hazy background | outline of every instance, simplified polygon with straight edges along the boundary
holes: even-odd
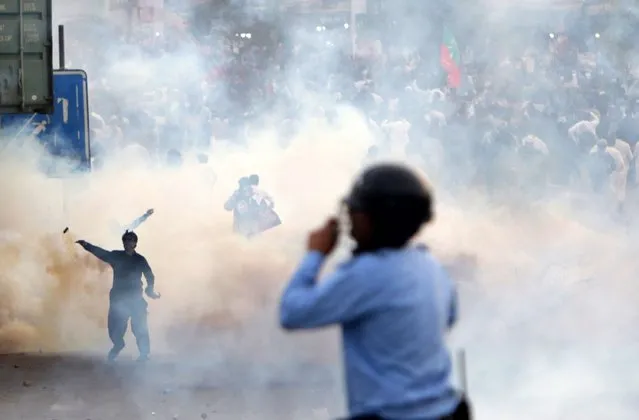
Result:
[[[174,376],[176,382],[222,384],[235,381],[263,387],[272,382],[306,384],[320,380],[319,394],[341,396],[337,331],[287,335],[278,330],[275,307],[281,290],[305,249],[306,233],[334,213],[371,146],[380,144],[378,131],[351,102],[335,99],[339,89],[325,82],[330,73],[343,87],[353,84],[341,72],[343,51],[314,32],[314,24],[285,26],[286,40],[297,52],[284,64],[269,58],[257,78],[272,78],[277,100],[238,105],[237,97],[264,97],[257,90],[233,91],[233,75],[202,84],[213,63],[227,63],[234,59],[220,32],[242,32],[222,25],[204,35],[208,49],[177,29],[146,28],[126,41],[125,18],[115,12],[74,17],[75,2],[55,0],[56,20],[67,24],[69,67],[88,70],[94,149],[101,168],[93,173],[63,179],[46,177],[38,168],[42,151],[33,140],[4,142],[0,155],[0,352],[36,351],[105,354],[110,345],[106,332],[107,294],[111,284],[111,271],[73,243],[79,238],[112,250],[121,246],[118,228],[153,207],[155,214],[138,229],[139,251],[150,261],[162,299],[149,303],[153,355],[160,360],[189,360]],[[461,319],[451,338],[451,348],[466,348],[470,391],[480,418],[556,419],[578,410],[578,418],[630,419],[637,410],[637,322],[636,243],[639,238],[632,217],[618,218],[581,195],[562,190],[532,201],[509,189],[494,194],[446,180],[464,170],[465,161],[439,159],[434,173],[407,152],[392,157],[418,164],[433,179],[438,199],[436,223],[424,231],[424,239],[451,268],[461,294]],[[258,172],[262,187],[274,197],[283,225],[248,242],[232,233],[232,216],[222,207],[240,177]],[[463,16],[454,8],[456,33],[471,38],[496,19],[504,36],[490,47],[490,55],[520,48],[514,41],[519,32],[505,2],[492,2]],[[189,121],[201,101],[218,107],[205,117],[214,134]],[[394,32],[408,50],[421,31],[437,31],[426,24]],[[180,149],[185,161],[180,168],[168,168],[163,162],[167,149]],[[403,94],[406,85],[384,86],[385,105]],[[545,34],[554,30],[544,16],[529,23]],[[172,134],[174,128],[189,124],[196,127],[178,141]],[[394,20],[409,19],[411,11],[396,7]],[[166,37],[171,45],[153,50],[148,44]],[[208,153],[209,164],[197,164],[196,153]],[[338,413],[342,403],[336,399],[329,412]],[[127,335],[128,352],[133,353],[134,339]],[[252,112],[252,119],[235,118],[242,112]],[[494,83],[506,76],[494,71]],[[483,18],[470,23],[472,12]],[[389,113],[387,121],[403,116]],[[265,51],[247,54],[254,59]],[[133,113],[142,109],[147,119]],[[507,89],[518,91],[516,82]]]

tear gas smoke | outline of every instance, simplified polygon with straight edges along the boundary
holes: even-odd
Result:
[[[174,352],[211,357],[211,347],[230,346],[221,354],[254,361],[254,365],[285,362],[285,336],[277,332],[274,305],[283,284],[305,246],[304,232],[334,210],[368,146],[367,129],[355,112],[346,110],[343,116],[348,123],[329,128],[324,121],[311,122],[286,151],[280,151],[272,134],[258,135],[245,151],[232,151],[219,144],[210,162],[219,176],[219,183],[212,189],[200,163],[187,164],[181,169],[148,171],[135,154],[114,159],[115,163],[89,177],[63,181],[38,175],[36,167],[17,163],[16,151],[7,151],[1,156],[3,170],[7,170],[1,190],[7,201],[1,219],[5,238],[1,246],[3,298],[7,300],[0,323],[1,350],[6,351],[102,351],[108,343],[105,333],[107,295],[111,279],[111,271],[75,245],[73,241],[82,238],[110,249],[121,248],[120,235],[111,228],[114,219],[123,224],[150,207],[157,209],[152,218],[137,230],[140,237],[139,250],[150,262],[157,276],[157,287],[163,294],[163,299],[150,305],[152,338],[155,353]],[[233,234],[231,215],[223,210],[223,204],[241,176],[254,172],[260,174],[264,184],[277,199],[277,208],[286,223],[282,226],[249,242]],[[306,360],[325,361],[336,357],[332,345],[320,345],[312,339],[307,345],[294,344]],[[71,226],[67,235],[60,234],[60,226]],[[264,351],[252,355],[256,344]]]
[[[211,159],[220,180],[213,190],[202,175],[200,164],[188,164],[180,170],[145,170],[132,162],[91,175],[91,179],[47,179],[16,150],[7,150],[0,158],[3,204],[0,220],[3,237],[0,246],[0,350],[4,352],[32,350],[55,351],[102,351],[107,345],[104,331],[111,270],[73,244],[80,237],[114,250],[120,247],[120,238],[109,227],[112,220],[127,221],[148,207],[157,208],[155,216],[139,228],[139,249],[152,264],[163,299],[150,305],[150,322],[155,351],[206,356],[208,364],[217,359],[251,360],[251,366],[269,366],[271,375],[281,376],[294,361],[336,362],[334,341],[316,337],[290,338],[276,331],[274,302],[303,250],[306,231],[331,213],[357,170],[371,139],[359,115],[344,110],[344,126],[333,128],[318,120],[308,125],[285,151],[279,150],[274,135],[258,136],[242,153],[219,147]],[[446,261],[459,262],[456,257],[465,256],[463,273],[470,281],[461,283],[462,320],[452,340],[468,349],[471,386],[478,395],[516,382],[521,398],[535,398],[536,382],[547,375],[563,389],[581,383],[573,392],[598,392],[604,382],[614,376],[585,363],[595,350],[601,352],[608,348],[597,343],[626,339],[626,315],[637,316],[627,305],[637,292],[633,279],[636,268],[629,251],[634,236],[612,226],[595,230],[573,220],[562,206],[545,205],[526,212],[480,204],[475,200],[466,203],[440,202],[435,225],[425,232],[425,238]],[[240,175],[256,171],[275,198],[285,224],[249,242],[231,233],[231,217],[221,207]],[[566,360],[568,372],[558,380],[559,360]],[[60,226],[72,226],[67,235],[60,234]]]
[[[348,107],[338,108],[333,122],[317,116],[316,105],[328,103],[327,95],[312,94],[291,83],[307,114],[285,149],[275,123],[267,123],[242,146],[220,140],[212,146],[209,165],[217,174],[218,183],[212,187],[202,165],[188,159],[180,169],[150,168],[150,153],[135,145],[111,153],[102,170],[89,176],[65,180],[46,178],[36,169],[40,151],[27,145],[6,147],[0,155],[0,316],[0,352],[31,351],[82,351],[103,353],[108,344],[105,329],[110,270],[73,244],[80,238],[112,250],[122,246],[112,228],[114,220],[123,225],[151,207],[157,212],[136,231],[140,237],[138,249],[152,265],[162,299],[149,305],[153,353],[177,354],[220,369],[232,363],[247,364],[255,380],[299,372],[292,365],[313,362],[337,365],[336,339],[329,334],[287,336],[277,331],[275,307],[281,288],[304,250],[307,231],[333,212],[376,137],[361,114]],[[636,273],[639,266],[632,252],[637,233],[597,215],[585,219],[560,197],[524,209],[511,197],[495,203],[470,192],[450,198],[447,191],[436,190],[439,200],[436,222],[422,236],[459,277],[462,302],[461,320],[451,342],[468,350],[470,393],[475,396],[479,414],[492,418],[526,418],[520,407],[530,408],[528,419],[555,418],[579,401],[585,413],[593,413],[587,399],[620,397],[639,375],[627,363],[637,341],[628,334],[636,317]],[[223,210],[223,203],[236,186],[238,177],[259,172],[262,184],[274,198],[284,225],[249,241],[232,234],[231,215]],[[130,90],[147,83],[180,85],[186,65],[164,72],[163,60],[146,63],[131,57],[106,70],[112,76],[133,73],[128,85],[110,94],[138,96]],[[197,57],[182,52],[182,61],[197,67]],[[460,169],[443,165],[440,176]],[[59,234],[64,225],[71,228],[66,235]]]

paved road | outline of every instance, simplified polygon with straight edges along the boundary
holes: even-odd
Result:
[[[168,419],[291,420],[310,419],[325,420],[338,417],[344,412],[337,352],[330,334],[289,337],[273,333],[240,345],[234,340],[217,350],[203,342],[196,345],[185,343],[185,349],[201,348],[202,352],[177,362],[174,357],[159,355],[146,365],[139,365],[127,358],[115,365],[107,365],[101,356],[23,354],[0,356],[0,420],[153,420]],[[639,337],[635,332],[639,317],[634,303],[639,295],[633,286],[615,283],[613,277],[604,281],[581,281],[563,286],[557,281],[549,287],[537,282],[532,290],[499,288],[503,296],[468,285],[461,288],[464,318],[452,340],[467,350],[470,389],[478,420],[557,420],[569,418],[584,420],[636,420],[639,409]],[[509,297],[527,295],[528,306]],[[218,345],[223,338],[214,337]]]
[[[194,364],[155,360],[141,366],[129,359],[110,366],[101,359],[74,355],[19,355],[0,356],[0,419],[6,420],[96,420],[233,419],[237,420],[270,419],[326,419],[337,416],[341,411],[341,398],[332,374],[325,367],[307,366],[308,375],[296,381],[285,378],[277,383],[258,383],[238,367],[236,376],[220,378],[214,373]]]

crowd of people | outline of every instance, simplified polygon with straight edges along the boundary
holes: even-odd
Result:
[[[313,104],[298,100],[301,92],[323,98],[313,110],[330,120],[334,114],[332,103],[356,106],[368,122],[376,143],[367,158],[404,157],[423,167],[430,177],[452,190],[460,187],[485,188],[487,194],[517,190],[537,199],[560,186],[609,198],[619,210],[626,201],[626,191],[637,183],[635,165],[639,111],[634,95],[635,81],[630,71],[612,66],[601,49],[589,51],[569,37],[553,34],[543,41],[536,39],[520,56],[496,56],[487,61],[485,53],[462,46],[462,86],[455,88],[446,85],[446,72],[434,65],[440,57],[427,57],[417,51],[386,47],[379,43],[365,55],[359,55],[311,29],[295,31],[295,42],[276,41],[275,45],[265,46],[246,37],[207,37],[205,46],[183,32],[179,42],[172,36],[170,47],[159,32],[151,53],[132,46],[123,42],[112,45],[108,53],[126,63],[152,62],[151,75],[141,76],[145,89],[122,86],[121,73],[109,72],[110,66],[98,66],[83,41],[76,39],[69,54],[73,61],[91,66],[91,129],[95,169],[115,149],[135,143],[143,146],[156,161],[179,162],[181,153],[211,153],[216,141],[242,142],[251,128],[265,127],[265,115],[277,115],[282,146],[294,135]],[[188,64],[176,65],[181,56]]]
[[[332,122],[340,104],[356,108],[369,127],[372,145],[363,163],[392,158],[411,162],[425,171],[439,188],[454,192],[475,188],[489,196],[541,200],[556,190],[584,192],[620,214],[625,208],[627,191],[637,183],[639,103],[633,96],[635,81],[630,71],[611,64],[602,50],[579,51],[570,37],[556,35],[532,45],[521,55],[460,63],[463,82],[452,87],[444,69],[434,65],[440,57],[427,57],[427,49],[392,48],[378,41],[367,55],[357,55],[325,37],[297,32],[298,43],[278,42],[274,49],[250,43],[247,35],[235,41],[209,39],[206,48],[185,36],[183,49],[159,33],[142,49],[118,43],[109,54],[120,59],[117,66],[93,66],[91,125],[95,171],[111,152],[132,146],[141,147],[152,161],[178,167],[189,153],[205,163],[219,141],[242,143],[252,131],[276,122],[283,149],[302,127],[308,114]],[[320,268],[337,245],[341,222],[333,217],[309,236],[308,251],[280,299],[280,325],[287,330],[308,329],[337,324],[342,325],[349,414],[355,419],[423,418],[470,419],[469,402],[450,385],[451,359],[442,336],[457,320],[457,297],[453,281],[426,248],[408,246],[413,236],[433,218],[431,191],[418,175],[400,165],[378,165],[364,170],[345,200],[350,233],[356,244],[352,258],[319,283]],[[80,240],[77,244],[115,268],[108,327],[114,345],[108,357],[113,361],[124,346],[123,337],[127,319],[131,317],[143,362],[150,352],[141,277],[147,277],[146,295],[153,300],[161,296],[154,290],[154,275],[144,257],[136,253],[137,235],[128,231],[122,236],[124,251],[109,252]],[[234,232],[250,238],[281,223],[272,198],[259,188],[259,176],[255,174],[241,178],[224,207],[234,215]],[[466,48],[465,57],[486,57]],[[136,224],[154,213],[150,210]],[[145,69],[135,69],[144,60]],[[80,62],[94,59],[80,56]]]

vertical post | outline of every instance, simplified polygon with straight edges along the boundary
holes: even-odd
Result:
[[[59,68],[62,70],[66,69],[65,68],[65,42],[64,25],[59,25],[58,28],[58,36]]]
[[[20,42],[19,51],[20,55],[19,68],[20,90],[22,111],[24,112],[25,104],[26,100],[24,87],[25,85],[25,76],[24,45],[25,41],[24,18],[24,5],[21,0],[19,3],[19,30]]]
[[[58,43],[59,69],[64,70],[66,66],[65,51],[65,40],[64,25],[58,25]],[[62,212],[64,220],[64,223],[69,224],[68,198],[68,180],[62,178]],[[56,135],[53,139],[57,139]]]
[[[457,353],[457,363],[458,369],[459,385],[462,391],[467,395],[468,393],[467,369],[466,364],[466,355],[464,349],[460,349]]]

